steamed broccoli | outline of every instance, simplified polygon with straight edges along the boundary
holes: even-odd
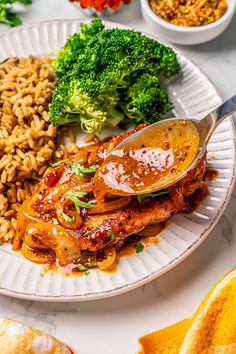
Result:
[[[108,95],[107,98],[90,96],[82,87],[84,87],[89,79],[84,78],[80,81],[66,76],[65,78],[61,79],[55,90],[50,111],[51,118],[57,121],[57,125],[61,125],[80,121],[82,129],[90,133],[96,132],[100,132],[104,125],[113,125],[117,125],[124,118],[123,114],[114,108],[117,101],[111,97],[109,101]]]
[[[69,37],[63,49],[59,51],[53,63],[54,70],[58,77],[66,74],[78,60],[78,55],[81,55],[87,44],[91,38],[94,38],[94,36],[104,29],[104,26],[100,20],[93,20],[93,23],[90,25],[85,24],[81,24],[81,28],[79,33],[74,34]]]
[[[132,86],[130,86],[126,93],[125,102],[121,104],[121,107],[128,118],[135,120],[138,125],[146,121],[153,123],[157,121],[161,115],[169,111],[172,107],[171,103],[169,102],[167,93],[165,89],[161,87],[159,79],[155,76],[149,74],[145,73],[140,76]]]
[[[130,119],[135,125],[145,121],[154,122],[163,114],[169,111],[171,107],[166,90],[161,84],[158,76],[169,78],[179,73],[180,67],[175,54],[172,49],[168,48],[154,40],[132,30],[116,29],[105,29],[100,20],[94,20],[88,25],[83,25],[80,32],[70,37],[65,46],[58,54],[54,62],[54,69],[59,77],[59,81],[54,93],[50,113],[50,121],[55,125],[61,125],[70,122],[79,122],[85,131],[97,133],[106,125],[114,126]]]

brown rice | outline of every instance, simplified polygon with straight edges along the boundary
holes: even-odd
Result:
[[[15,229],[15,221],[16,213],[20,205],[53,160],[62,158],[72,151],[77,150],[74,144],[69,150],[64,147],[60,149],[61,139],[66,133],[66,129],[62,129],[60,132],[52,125],[47,123],[48,119],[48,107],[56,80],[51,64],[51,59],[46,57],[35,58],[31,57],[28,58],[13,58],[0,65],[0,242],[11,240],[14,235]],[[75,139],[70,135],[72,142]]]

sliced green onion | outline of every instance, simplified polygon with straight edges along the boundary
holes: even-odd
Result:
[[[66,222],[73,223],[75,220],[76,219],[74,215],[72,218],[67,215],[63,210],[61,206],[58,208],[60,213],[61,213],[63,217]]]
[[[108,231],[108,236],[113,240],[115,240],[116,236],[114,232],[111,230]]]
[[[88,271],[88,268],[82,264],[80,263],[79,263],[75,266],[81,271]]]
[[[88,193],[84,192],[74,192],[76,193],[71,193],[67,198],[73,202],[78,213],[80,213],[80,207],[82,208],[86,208],[90,209],[95,207],[96,206],[92,204],[87,202],[82,201],[77,197],[83,197]]]
[[[96,165],[92,165],[89,167],[88,168],[84,167],[78,163],[77,162],[73,162],[71,167],[71,171],[73,172],[80,177],[82,177],[84,174],[93,173],[97,170],[97,166]]]
[[[144,248],[143,244],[139,242],[139,243],[136,244],[136,253],[141,253],[142,252]]]
[[[83,197],[87,195],[87,192],[73,192],[73,194],[72,192],[73,196],[78,197]]]
[[[89,269],[87,267],[80,263],[79,263],[75,266],[87,276],[90,274]]]
[[[168,191],[163,191],[156,193],[152,193],[148,194],[138,195],[137,198],[138,202],[141,202],[143,199],[148,198],[154,198],[160,196],[165,195],[169,193]]]
[[[68,159],[63,159],[65,160],[60,160],[52,164],[52,167],[58,167],[59,166],[63,163],[68,161]]]
[[[97,261],[92,261],[89,263],[89,267],[93,267],[97,266]]]

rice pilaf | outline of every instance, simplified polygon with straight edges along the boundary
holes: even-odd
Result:
[[[47,57],[31,57],[27,58],[12,58],[8,60],[0,65],[0,242],[7,241],[13,238],[15,230],[15,218],[17,210],[27,195],[33,188],[35,183],[44,173],[53,160],[63,158],[68,151],[64,148],[59,151],[60,140],[58,137],[58,129],[52,125],[47,123],[48,119],[48,107],[56,80],[51,63],[52,59]]]

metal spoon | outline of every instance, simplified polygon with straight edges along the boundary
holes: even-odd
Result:
[[[183,118],[174,118],[163,120],[148,126],[127,138],[112,150],[112,154],[114,154],[114,151],[119,150],[128,146],[132,143],[138,142],[143,134],[145,134],[145,137],[151,134],[155,134],[155,130],[160,132],[160,128],[164,123],[174,121],[176,122],[186,120],[190,120],[195,126],[198,132],[199,136],[199,143],[197,151],[195,155],[186,168],[181,174],[177,176],[173,175],[173,179],[169,179],[168,183],[165,183],[160,186],[160,179],[158,182],[159,186],[156,185],[155,180],[149,185],[145,185],[143,189],[142,188],[137,191],[124,194],[129,195],[137,195],[155,192],[159,190],[164,189],[182,179],[190,170],[194,168],[199,160],[203,155],[206,149],[207,144],[211,136],[216,128],[222,121],[236,110],[236,95],[235,95],[229,99],[215,109],[199,120],[194,119],[190,118],[189,119]],[[114,193],[118,195],[122,195],[124,193]],[[106,186],[109,188],[109,185]],[[148,142],[148,138],[146,141]]]

